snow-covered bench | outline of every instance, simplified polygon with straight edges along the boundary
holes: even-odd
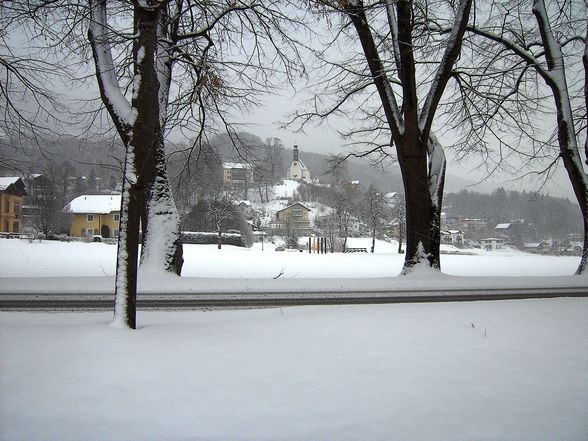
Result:
[[[349,247],[350,248],[346,248],[344,252],[347,253],[363,252],[367,253],[367,248]]]

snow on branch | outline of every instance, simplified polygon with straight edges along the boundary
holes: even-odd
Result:
[[[400,55],[400,51],[398,37],[398,23],[394,9],[392,0],[389,0],[386,4],[386,10],[388,23],[392,40],[394,56],[397,68],[397,69],[401,69]]]
[[[100,91],[104,102],[116,125],[123,126],[129,126],[132,124],[131,117],[132,113],[131,105],[122,92],[117,78],[112,55],[109,32],[107,22],[107,0],[90,0],[90,20],[88,34],[94,57],[96,69],[96,74]]]
[[[535,69],[538,74],[549,84],[553,83],[548,71],[543,68],[540,61],[528,50],[514,42],[507,39],[502,35],[498,35],[479,28],[475,26],[468,26],[467,31],[493,41],[501,44],[508,49],[524,60]]]
[[[367,19],[363,2],[358,0],[353,2],[347,2],[342,6],[355,28],[366,58],[367,63],[374,83],[381,98],[385,113],[387,119],[393,134],[394,138],[398,139],[402,137],[404,132],[404,126],[399,108],[389,79],[383,62],[373,36]]]
[[[584,41],[584,54],[582,57],[582,63],[584,66],[584,101],[586,106],[584,110],[588,111],[588,28],[586,28],[586,37]],[[588,136],[586,136],[586,140],[584,144],[584,160],[588,166]],[[588,113],[586,113],[586,130],[588,130]]]
[[[428,165],[429,169],[428,173],[429,185],[429,190],[432,202],[439,210],[441,207],[441,201],[443,192],[443,188],[445,176],[446,162],[446,158],[443,147],[433,133],[430,133],[428,143],[428,156],[429,160]]]
[[[450,35],[446,43],[445,51],[442,59],[439,65],[419,118],[419,126],[423,139],[428,138],[434,117],[435,112],[443,94],[447,83],[451,76],[451,72],[454,64],[460,54],[463,36],[466,30],[472,4],[472,0],[461,0],[456,11],[453,27]]]

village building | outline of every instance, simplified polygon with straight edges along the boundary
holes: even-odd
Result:
[[[281,210],[277,211],[274,222],[270,223],[269,228],[271,234],[284,235],[294,232],[298,235],[309,235],[312,231],[310,224],[310,219],[309,215],[311,210],[303,204],[297,202]]]
[[[287,179],[302,181],[308,183],[313,183],[311,176],[310,171],[299,157],[299,152],[298,145],[294,145],[293,152],[293,160],[288,170]]]
[[[494,238],[490,237],[492,238],[485,238],[480,240],[481,247],[486,250],[489,251],[499,250],[504,248],[505,243],[504,239],[500,238]]]
[[[72,214],[72,218],[70,232],[70,237],[83,237],[102,236],[103,238],[118,237],[119,231],[120,212],[121,202],[121,195],[83,195],[74,199],[64,208],[64,212]]]
[[[500,223],[495,226],[495,231],[507,237],[512,233],[513,229],[513,224],[511,223]]]
[[[460,247],[464,245],[464,232],[460,230],[449,229],[451,230],[441,230],[441,243]]]
[[[245,187],[249,184],[254,182],[254,169],[252,165],[247,163],[239,163],[225,162],[222,164],[223,172],[223,185],[235,187]]]
[[[23,197],[27,195],[24,183],[20,177],[0,177],[0,232],[7,233],[18,233],[22,232],[23,223],[22,212],[22,205]]]

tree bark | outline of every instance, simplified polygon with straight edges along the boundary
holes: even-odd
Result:
[[[137,184],[134,168],[134,156],[132,149],[128,148],[125,157],[122,200],[121,205],[119,236],[117,248],[117,258],[115,288],[115,297],[113,325],[120,327],[127,327],[136,330],[136,308],[137,276],[139,233],[141,212],[140,201],[141,192]]]
[[[455,30],[449,43],[436,77],[436,82],[429,93],[427,115],[419,115],[414,54],[412,44],[412,2],[404,0],[396,2],[398,22],[391,31],[392,35],[397,33],[398,43],[394,42],[398,50],[395,56],[403,93],[402,115],[397,105],[391,85],[369,26],[362,1],[345,5],[347,13],[355,28],[362,46],[371,75],[379,95],[396,150],[402,176],[406,201],[406,250],[403,274],[407,274],[411,268],[421,262],[426,261],[431,268],[440,269],[440,216],[445,168],[444,155],[442,162],[437,163],[435,147],[442,150],[432,134],[428,131],[441,95],[451,73],[451,67],[457,56],[469,14],[470,1],[461,2],[458,10],[462,13],[456,17]],[[394,21],[394,14],[388,14],[389,20]],[[419,120],[424,119],[422,128]]]
[[[132,101],[128,102],[121,91],[116,75],[111,51],[107,21],[106,0],[90,0],[90,26],[88,35],[93,51],[97,77],[102,99],[126,148],[116,273],[114,324],[136,329],[136,305],[139,228],[143,231],[143,260],[154,261],[160,270],[173,271],[179,274],[181,270],[182,256],[179,227],[179,220],[168,182],[163,139],[162,112],[166,110],[168,84],[160,85],[160,79],[166,79],[165,75],[158,75],[162,65],[158,59],[158,33],[160,29],[162,8],[143,7],[137,2],[134,7],[134,29],[136,37],[133,41],[134,76]],[[162,245],[158,239],[169,229],[171,234],[166,235]],[[161,94],[160,87],[165,88],[165,93]]]
[[[533,10],[538,26],[545,53],[549,75],[542,75],[552,92],[556,107],[558,134],[558,139],[560,154],[572,186],[582,214],[584,231],[583,250],[580,262],[575,274],[581,274],[585,273],[588,254],[588,176],[584,170],[574,127],[573,116],[565,72],[565,62],[560,44],[553,35],[543,0],[534,0]],[[587,65],[588,56],[585,51],[583,59],[584,65]],[[584,100],[588,103],[588,99]]]

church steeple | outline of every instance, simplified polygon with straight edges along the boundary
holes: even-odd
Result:
[[[299,150],[297,144],[293,146],[293,160],[288,170],[288,179],[290,179],[312,183],[310,172],[306,166],[299,158]]]

